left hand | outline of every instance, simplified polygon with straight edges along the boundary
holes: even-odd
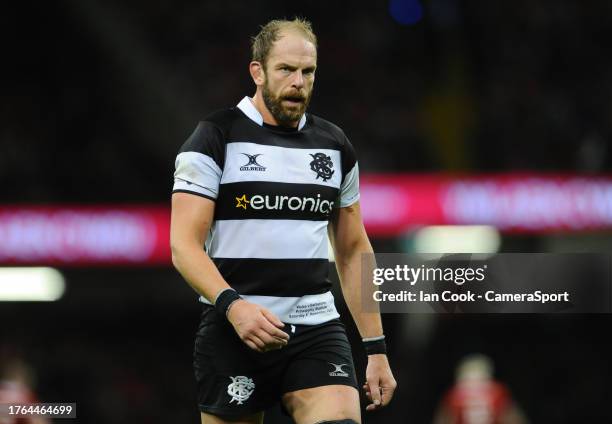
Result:
[[[367,398],[371,403],[366,406],[366,411],[371,411],[379,409],[389,404],[392,398],[397,385],[390,368],[387,358],[385,354],[368,355],[368,363],[366,371],[366,382],[363,387],[366,393]]]

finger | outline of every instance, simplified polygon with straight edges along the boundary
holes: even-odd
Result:
[[[262,339],[260,338],[255,334],[251,334],[249,337],[249,339],[259,348],[257,349],[264,350],[266,346],[266,345]]]
[[[381,405],[377,405],[373,403],[371,403],[367,405],[366,408],[367,411],[370,411],[378,409],[382,407]]]
[[[381,404],[380,404],[371,403],[366,406],[366,411],[371,411],[379,409],[383,407]]]
[[[283,347],[287,344],[287,341],[285,340],[274,337],[265,332],[264,330],[260,329],[254,334],[265,343],[265,347],[270,350],[271,349],[279,349]]]
[[[393,393],[390,389],[382,388],[381,389],[381,399],[382,403],[381,406],[384,406],[388,405],[391,400]]]
[[[373,403],[371,403],[366,406],[366,411],[373,411],[381,408],[382,407],[381,405],[377,405]]]
[[[371,411],[375,410],[380,407],[374,403],[370,386],[367,381],[366,381],[363,387],[364,388],[366,397],[370,403],[366,406],[366,411]]]
[[[262,352],[260,348],[253,342],[252,341],[247,339],[246,341],[245,339],[245,344],[247,344],[247,346],[253,350],[257,351],[258,352]]]
[[[265,318],[274,325],[279,328],[283,328],[285,325],[278,317],[268,310],[262,307],[261,311]]]
[[[383,405],[385,406],[390,403],[393,397],[395,390],[395,388],[391,387],[383,387],[382,390],[382,395]]]
[[[290,337],[287,333],[281,330],[273,325],[268,321],[265,321],[263,327],[262,327],[265,332],[272,336],[283,340],[288,341]]]
[[[281,347],[284,347],[288,345],[288,340],[279,338],[274,336],[273,337]]]
[[[262,321],[262,328],[267,332],[272,335],[276,335],[277,337],[289,339],[290,337],[288,333],[282,330],[272,322],[266,317],[264,315],[264,319]],[[281,322],[281,323],[284,327],[284,323]]]
[[[381,399],[381,392],[378,380],[373,380],[375,381],[368,381],[368,383],[373,403],[376,407],[382,404]]]

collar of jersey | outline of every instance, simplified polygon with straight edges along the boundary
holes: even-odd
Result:
[[[238,103],[237,107],[250,119],[259,125],[263,127],[263,117],[255,107],[249,97],[246,96]],[[306,114],[303,114],[299,122],[298,127],[298,131],[302,129],[306,122]]]

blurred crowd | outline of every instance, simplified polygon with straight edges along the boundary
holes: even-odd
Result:
[[[200,118],[217,109],[232,106],[254,90],[248,75],[249,39],[269,18],[298,15],[310,18],[319,37],[319,67],[311,111],[341,125],[356,146],[364,172],[458,171],[463,172],[522,170],[539,171],[604,172],[612,165],[609,139],[612,135],[612,63],[605,47],[612,31],[612,4],[604,0],[581,2],[577,0],[493,2],[482,0],[425,0],[423,20],[408,27],[394,21],[384,2],[316,2],[306,6],[268,0],[254,6],[247,2],[113,2],[64,0],[29,8],[24,4],[4,5],[3,28],[12,35],[7,51],[0,130],[0,178],[4,188],[1,201],[166,201],[169,193],[175,153]]]

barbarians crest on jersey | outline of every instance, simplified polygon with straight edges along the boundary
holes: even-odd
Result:
[[[227,394],[233,398],[229,402],[237,401],[237,404],[240,405],[247,400],[251,396],[255,389],[255,385],[252,379],[245,376],[236,376],[234,377],[230,376],[232,383],[229,384],[227,390]]]
[[[253,155],[245,153],[241,153],[244,155],[248,158],[248,162],[244,165],[240,167],[240,171],[265,171],[266,167],[263,166],[257,162],[257,157],[261,156],[263,154],[255,154]]]
[[[333,163],[330,156],[329,156],[324,153],[318,152],[320,153],[310,154],[313,159],[310,163],[310,169],[316,173],[317,175],[316,179],[322,178],[324,183],[325,182],[330,179],[333,175],[335,171],[330,168],[333,168]]]

